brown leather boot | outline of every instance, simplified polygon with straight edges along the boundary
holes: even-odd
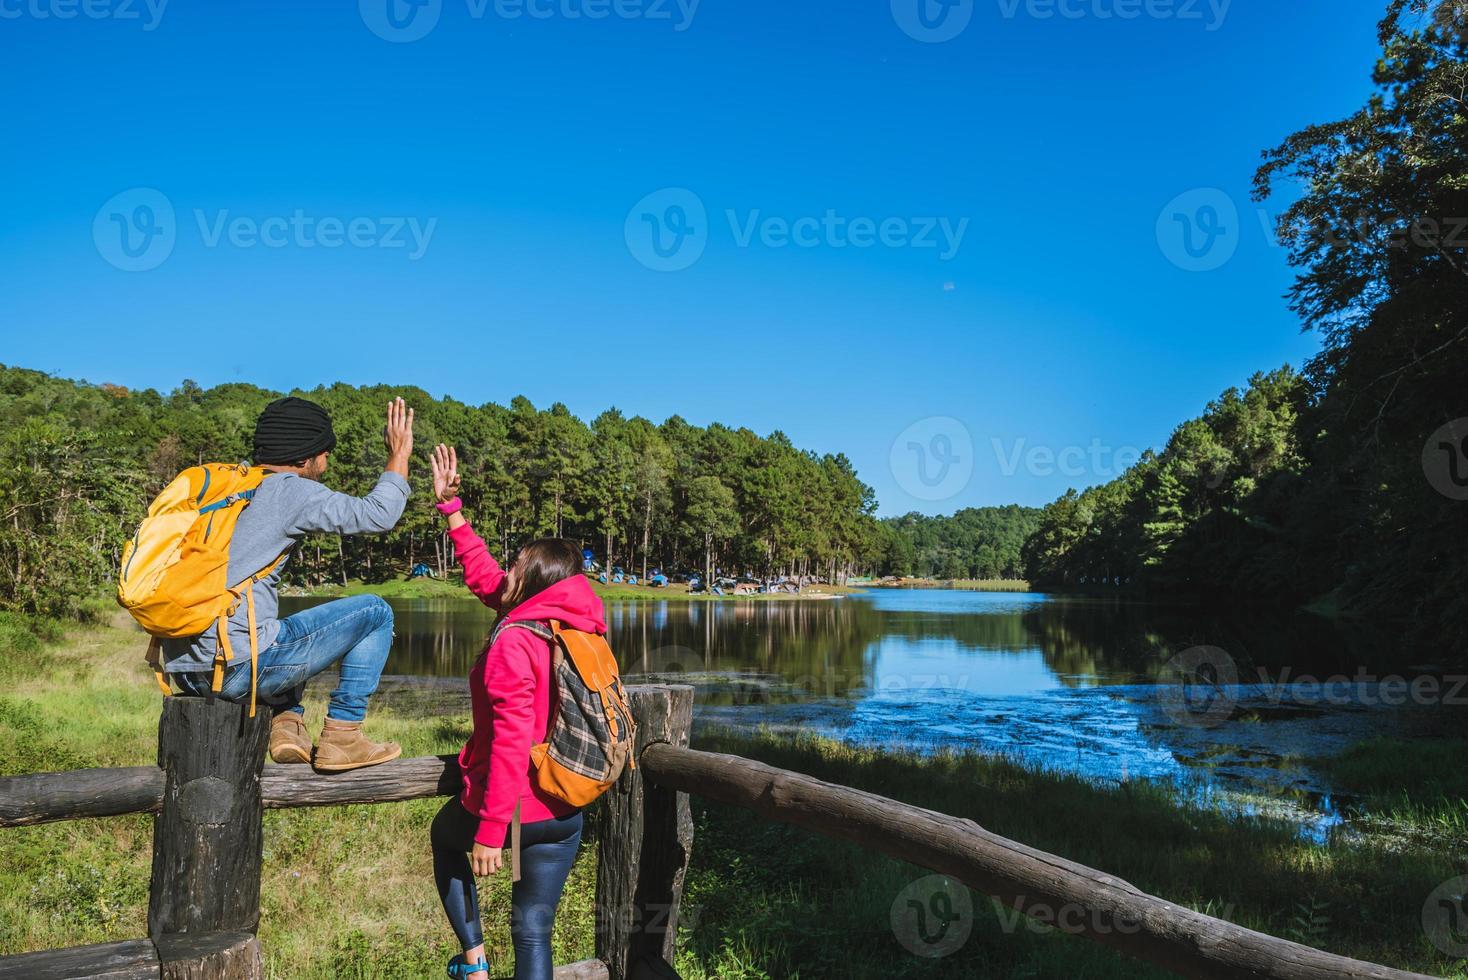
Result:
[[[282,764],[302,764],[311,763],[313,746],[301,715],[293,711],[280,711],[272,719],[269,747],[270,755],[274,762]]]
[[[347,771],[388,762],[399,757],[401,753],[400,745],[392,742],[376,743],[370,741],[362,734],[361,723],[352,723],[328,718],[325,722],[316,749],[314,767],[316,771],[326,773]]]

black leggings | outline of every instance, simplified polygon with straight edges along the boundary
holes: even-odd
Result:
[[[521,828],[521,881],[513,884],[511,932],[515,956],[514,980],[549,980],[553,975],[551,936],[556,908],[579,846],[582,828],[581,811],[569,816],[524,824]],[[431,829],[435,879],[443,906],[463,949],[469,950],[483,943],[475,880],[466,852],[472,850],[479,823],[456,799],[449,800],[435,817]]]

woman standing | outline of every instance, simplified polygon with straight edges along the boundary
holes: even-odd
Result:
[[[461,513],[456,451],[439,444],[432,460],[435,493],[470,591],[499,615],[489,642],[469,673],[473,730],[459,757],[465,787],[459,797],[446,803],[433,822],[431,833],[436,881],[444,908],[464,952],[451,960],[447,971],[452,978],[488,978],[474,877],[498,873],[510,825],[519,816],[521,877],[513,883],[511,932],[515,955],[515,980],[549,980],[553,974],[551,936],[555,911],[581,839],[582,811],[540,791],[531,780],[531,746],[545,738],[554,696],[552,643],[543,624],[554,619],[574,629],[605,634],[603,607],[583,576],[580,546],[562,539],[538,539],[521,549],[508,569],[501,568]]]

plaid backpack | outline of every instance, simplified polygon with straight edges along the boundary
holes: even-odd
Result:
[[[613,653],[604,636],[566,628],[554,619],[548,623],[524,621],[498,623],[490,636],[490,647],[505,628],[523,628],[552,644],[552,674],[557,694],[551,706],[546,741],[532,746],[530,761],[535,771],[535,783],[544,793],[580,808],[600,797],[629,766],[635,767],[632,755],[636,729]],[[518,801],[511,822],[512,880],[521,881],[521,815]]]
[[[496,627],[491,637],[491,646],[504,628],[523,628],[552,644],[552,674],[556,688],[545,742],[532,746],[531,757],[535,783],[543,792],[578,808],[589,804],[603,794],[632,762],[635,726],[613,653],[603,635],[571,629],[554,620],[547,623],[534,621],[505,622]]]

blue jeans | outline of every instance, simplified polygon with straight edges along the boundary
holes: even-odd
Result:
[[[364,719],[369,695],[375,692],[390,650],[393,633],[393,612],[380,596],[360,595],[321,604],[283,619],[276,641],[258,656],[257,699],[279,710],[304,711],[300,704],[306,680],[340,661],[339,681],[329,700],[327,718],[356,723]],[[249,700],[250,666],[248,660],[227,667],[219,697],[242,703]],[[209,694],[210,672],[174,674],[175,681],[184,693],[203,696]]]
[[[566,880],[578,851],[582,829],[582,813],[576,810],[571,816],[521,824],[521,880],[512,885],[511,937],[515,955],[514,980],[551,980],[554,974],[551,939],[555,913]],[[456,799],[450,799],[435,818],[430,831],[435,879],[443,905],[463,950],[472,949],[483,942],[475,880],[467,855],[473,846],[479,823]]]

